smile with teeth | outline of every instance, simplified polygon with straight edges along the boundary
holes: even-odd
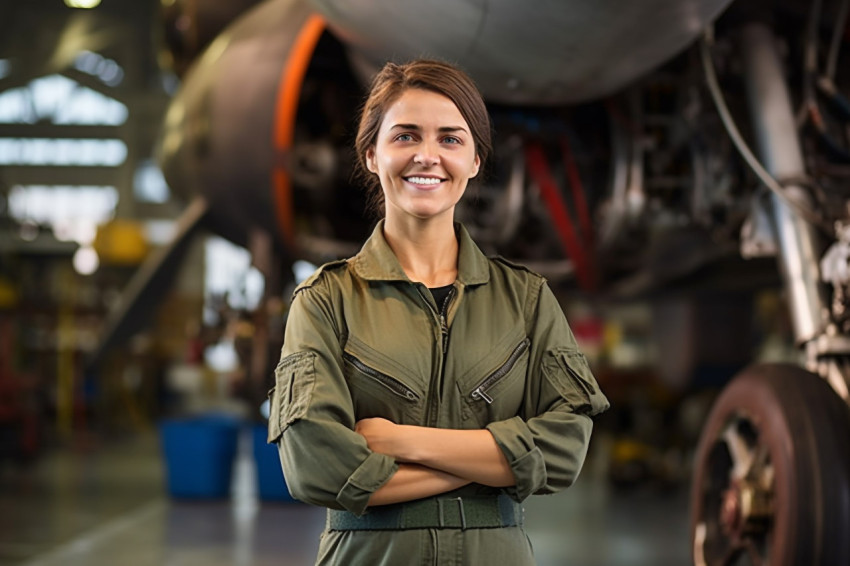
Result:
[[[443,179],[435,177],[429,177],[411,176],[404,179],[411,183],[421,185],[435,185],[441,183]]]

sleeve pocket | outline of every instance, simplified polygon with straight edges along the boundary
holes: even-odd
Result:
[[[282,434],[291,424],[305,416],[309,407],[315,381],[315,353],[309,352],[297,352],[282,359],[275,370],[275,386],[269,393],[270,403],[269,426],[267,441],[271,443],[277,442]]]
[[[588,366],[585,356],[579,350],[568,348],[558,348],[547,353],[544,365],[544,371],[548,378],[574,412],[592,416],[609,409],[609,402],[600,389]]]

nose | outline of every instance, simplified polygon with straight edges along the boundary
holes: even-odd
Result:
[[[435,144],[425,141],[420,144],[420,145],[414,157],[414,162],[424,167],[430,167],[438,164],[440,160],[438,149]]]

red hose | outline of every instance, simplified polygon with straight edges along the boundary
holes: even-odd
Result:
[[[593,233],[588,205],[586,200],[584,187],[576,165],[573,156],[568,139],[565,135],[561,140],[561,144],[564,161],[569,182],[571,187],[573,200],[579,219],[579,224],[581,232],[581,236],[586,248],[592,251],[594,247],[593,240]]]
[[[595,286],[594,278],[568,212],[566,204],[551,173],[544,151],[540,145],[532,142],[527,145],[525,149],[527,165],[531,176],[540,188],[541,194],[553,221],[557,232],[568,256],[572,258],[575,267],[576,275],[579,285],[586,290],[593,290]]]

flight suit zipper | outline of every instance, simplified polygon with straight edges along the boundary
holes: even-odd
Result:
[[[523,353],[530,346],[530,340],[526,337],[521,343],[517,345],[503,364],[479,383],[473,390],[471,394],[473,400],[483,399],[486,403],[491,404],[495,400],[486,393],[491,388],[509,373]]]
[[[367,375],[397,395],[411,401],[415,401],[419,399],[419,395],[414,391],[396,379],[365,364],[361,360],[350,354],[344,351],[343,358],[354,366],[361,372]]]
[[[454,297],[456,291],[454,287],[452,287],[443,303],[439,316],[440,316],[440,321],[442,340],[442,349],[444,361],[445,364],[445,355],[447,351],[449,331],[447,323],[447,316],[448,308]]]
[[[432,380],[429,388],[425,422],[427,426],[436,427],[439,412],[436,406],[438,402],[438,397],[444,376],[449,335],[449,331],[447,321],[447,313],[456,293],[456,288],[452,287],[443,303],[442,308],[438,311],[427,298],[421,290],[422,284],[416,285],[417,291],[433,313],[437,315],[440,329],[441,362],[439,365],[439,372],[436,380]]]

